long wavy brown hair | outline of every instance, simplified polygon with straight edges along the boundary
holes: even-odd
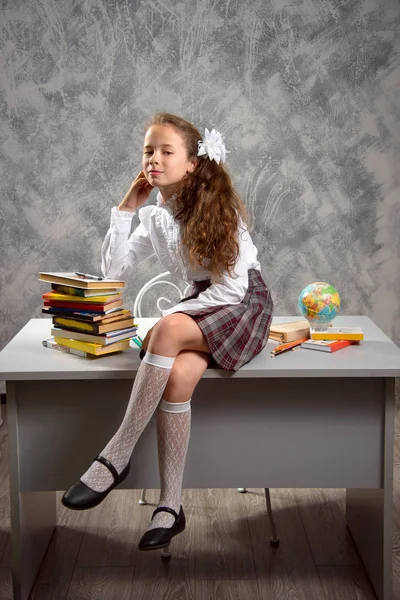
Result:
[[[194,125],[179,116],[164,112],[156,113],[146,127],[146,132],[151,125],[171,125],[184,140],[189,160],[198,160],[195,171],[185,174],[172,207],[174,217],[181,225],[181,239],[188,251],[188,258],[193,268],[199,264],[220,277],[225,270],[231,275],[239,254],[238,234],[239,230],[239,215],[244,223],[248,223],[248,215],[244,204],[234,189],[230,176],[222,163],[218,164],[207,157],[197,157],[198,143],[202,136]]]

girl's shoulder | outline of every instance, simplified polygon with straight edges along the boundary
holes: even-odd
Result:
[[[146,229],[149,231],[154,227],[166,230],[170,230],[176,226],[176,222],[173,216],[171,208],[167,205],[149,205],[151,206],[146,206],[139,209],[138,214],[139,219]]]

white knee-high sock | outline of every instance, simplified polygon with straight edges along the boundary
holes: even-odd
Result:
[[[173,509],[179,514],[181,502],[182,482],[187,451],[190,437],[191,419],[191,401],[180,403],[173,403],[167,402],[163,399],[160,403],[157,413],[157,438],[161,489],[158,507],[167,506]],[[172,514],[162,512],[156,514],[147,530],[159,527],[171,527],[175,520]]]
[[[124,418],[118,430],[100,454],[114,465],[118,473],[121,473],[129,461],[136,442],[149,421],[159,403],[167,383],[175,358],[162,356],[146,352],[137,372]],[[114,481],[109,469],[97,461],[94,461],[91,466],[80,479],[92,489],[99,492],[106,490]]]

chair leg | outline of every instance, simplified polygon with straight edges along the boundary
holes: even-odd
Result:
[[[139,505],[147,505],[146,495],[147,489],[142,489],[141,499],[140,497],[139,501]]]
[[[270,542],[271,547],[275,548],[279,548],[279,538],[277,535],[275,525],[272,514],[272,510],[270,496],[269,488],[264,488],[267,507],[267,511],[270,525],[270,529],[271,533]]]

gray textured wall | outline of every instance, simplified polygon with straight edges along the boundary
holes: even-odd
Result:
[[[1,245],[0,262],[1,309],[0,348],[31,318],[41,316],[41,295],[48,287],[36,281],[39,270],[72,270],[99,271],[100,247],[109,222],[109,209],[120,201],[140,167],[143,123],[154,111],[167,110],[181,114],[203,128],[213,126],[223,132],[229,151],[228,166],[254,220],[253,238],[259,249],[264,276],[272,290],[278,314],[296,314],[297,295],[307,283],[323,279],[336,286],[342,297],[342,314],[367,314],[389,335],[400,344],[400,204],[399,200],[400,148],[400,5],[397,0],[258,0],[247,3],[236,0],[206,0],[133,2],[128,0],[46,1],[11,0],[2,2],[0,26]],[[155,263],[130,277],[126,297],[128,306],[143,283],[162,269]]]

